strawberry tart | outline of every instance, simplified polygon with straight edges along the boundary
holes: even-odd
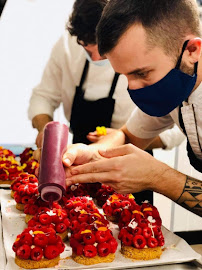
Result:
[[[141,260],[149,260],[153,259],[160,258],[162,251],[162,247],[164,244],[164,238],[161,229],[161,224],[159,221],[159,216],[155,217],[151,215],[141,215],[141,217],[138,216],[133,218],[126,226],[121,228],[118,238],[121,240],[121,252],[124,256],[132,259]],[[142,209],[152,213],[151,208],[147,210],[148,207],[144,208],[144,203]],[[155,215],[156,213],[154,209]]]
[[[105,213],[108,220],[113,222],[118,223],[119,220],[122,212],[126,210],[124,209],[128,209],[133,205],[137,205],[132,194],[124,195],[116,193],[114,193],[107,199],[106,203],[102,206],[104,213]]]
[[[95,222],[93,224],[80,227],[80,231],[72,233],[70,240],[70,245],[72,248],[73,254],[72,252],[72,257],[74,261],[80,264],[89,265],[101,263],[108,263],[113,261],[115,257],[115,254],[118,244],[116,240],[113,236],[111,230],[104,226],[97,227]]]
[[[52,228],[47,228],[49,227],[39,229],[32,227],[34,228],[26,228],[21,234],[17,236],[12,248],[15,253],[15,261],[18,266],[27,269],[33,269],[42,268],[53,267],[58,264],[60,259],[60,255],[64,250],[65,246],[61,239]]]
[[[68,233],[70,225],[70,221],[67,217],[66,211],[60,208],[55,208],[51,210],[46,207],[42,207],[44,208],[41,208],[41,212],[35,215],[32,219],[28,221],[28,227],[34,227],[39,225],[50,227],[52,227],[56,232],[62,239],[62,240],[66,240],[68,236]]]

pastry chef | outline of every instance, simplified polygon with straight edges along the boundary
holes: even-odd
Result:
[[[117,132],[112,133],[97,144],[97,150],[111,144],[119,147],[105,151],[101,151],[97,154],[95,144],[82,149],[77,146],[70,147],[64,157],[64,163],[68,168],[72,164],[82,164],[98,158],[101,154],[105,159],[78,166],[67,170],[67,184],[86,182],[90,178],[92,182],[97,181],[111,185],[115,190],[121,193],[137,192],[149,189],[160,193],[175,201],[184,207],[197,214],[202,216],[202,181],[187,176],[171,168],[165,164],[155,159],[139,148],[145,149],[159,133],[176,123],[187,137],[187,151],[191,166],[202,173],[202,88],[201,83],[202,73],[201,60],[202,36],[198,8],[195,0],[181,0],[175,1],[165,0],[157,1],[141,0],[112,0],[107,4],[97,28],[99,54],[107,57],[115,71],[126,76],[129,84],[128,91],[133,102],[137,105],[126,124]],[[119,146],[129,141],[132,145],[128,144]]]

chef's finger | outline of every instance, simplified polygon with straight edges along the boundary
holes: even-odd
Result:
[[[66,179],[66,185],[69,186],[73,184],[80,183],[93,183],[97,182],[104,183],[109,182],[109,174],[108,172],[105,172],[101,173],[95,173],[83,174],[77,175],[67,178]]]
[[[136,147],[134,145],[130,144],[125,144],[127,145],[120,146],[118,147],[105,150],[99,150],[99,154],[104,157],[106,158],[110,158],[122,156],[127,155],[133,153],[136,149]]]
[[[110,172],[114,170],[121,165],[119,161],[119,158],[115,158],[113,159],[104,159],[97,161],[89,163],[72,168],[70,168],[71,174],[74,175],[90,173],[106,172]]]

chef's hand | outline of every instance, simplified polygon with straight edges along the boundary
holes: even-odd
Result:
[[[99,151],[100,155],[101,155],[106,159],[104,159],[72,168],[70,168],[71,176],[68,176],[66,182],[68,186],[72,184],[79,183],[83,183],[98,182],[103,183],[112,187],[116,191],[120,193],[128,193],[139,192],[145,190],[154,190],[158,182],[161,181],[160,176],[165,172],[163,171],[168,170],[168,166],[155,159],[149,154],[131,144],[127,144],[116,148],[104,151]]]
[[[110,128],[106,128],[106,135],[98,135],[100,134],[96,131],[98,130],[92,131],[94,132],[89,132],[87,136],[87,138],[90,142],[95,143],[97,142],[105,136],[113,132],[115,129]]]
[[[98,160],[98,159],[102,158],[98,152],[99,151],[94,151],[87,145],[80,143],[76,144],[74,144],[67,146],[67,150],[63,156],[63,163],[66,168],[65,169],[66,175],[67,177],[71,176],[70,171],[71,168],[75,166],[80,165]]]
[[[43,143],[43,138],[44,134],[43,130],[39,132],[38,133],[38,134],[36,138],[36,141],[35,142],[38,148],[41,148]]]

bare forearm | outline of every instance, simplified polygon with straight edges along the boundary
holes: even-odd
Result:
[[[41,115],[36,115],[32,120],[32,124],[34,128],[36,128],[39,132],[43,130],[44,126],[49,122],[54,120],[48,115],[44,114],[39,114]]]
[[[164,149],[165,147],[165,146],[162,141],[160,137],[158,135],[146,149],[148,150],[157,149],[155,148],[160,148]]]
[[[115,130],[109,134],[105,136],[97,142],[95,143],[90,144],[89,147],[91,150],[106,149],[116,147],[125,144],[125,134],[121,131],[123,130]]]
[[[202,181],[193,178],[189,176],[187,176],[171,168],[166,165],[164,166],[163,164],[162,169],[162,177],[157,180],[155,180],[154,187],[150,188],[153,190],[164,195],[174,201],[178,204],[192,212],[200,216],[202,216]]]
[[[187,176],[183,191],[179,198],[176,202],[180,205],[189,210],[200,216],[202,216],[202,181],[200,181],[189,176]]]

